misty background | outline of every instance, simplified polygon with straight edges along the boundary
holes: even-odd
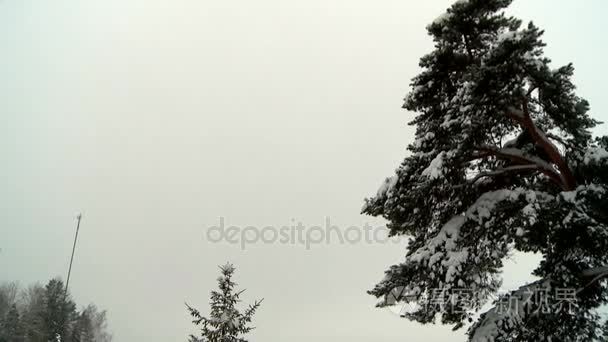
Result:
[[[421,341],[442,341],[463,336],[464,330],[452,334],[450,327],[423,326],[401,319],[388,309],[373,309],[375,299],[365,293],[382,277],[383,270],[404,256],[404,244],[319,244],[307,251],[303,245],[254,244],[242,251],[239,245],[207,242],[204,231],[224,217],[228,226],[323,225],[327,216],[339,227],[383,224],[381,220],[358,215],[365,196],[373,195],[386,176],[390,176],[404,157],[406,145],[413,140],[413,128],[405,125],[414,115],[400,108],[411,78],[418,72],[418,59],[433,47],[424,27],[447,9],[452,0],[306,0],[211,1],[207,0],[0,0],[0,189],[0,281],[44,282],[55,276],[66,277],[77,213],[82,211],[83,219],[69,288],[78,304],[93,302],[106,310],[115,341],[180,341],[195,330],[186,311],[184,300],[206,312],[209,291],[216,286],[217,266],[231,260],[237,267],[235,280],[245,289],[244,301],[266,298],[253,323],[258,327],[250,336],[252,341]],[[557,66],[573,61],[578,94],[591,102],[591,116],[608,121],[605,64],[608,2],[597,0],[576,1],[516,0],[509,12],[545,28],[546,54]],[[537,258],[521,256],[507,263],[505,288],[527,280]],[[597,132],[608,134],[605,124]]]

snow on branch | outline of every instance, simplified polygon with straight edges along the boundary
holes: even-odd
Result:
[[[561,174],[557,172],[551,164],[538,157],[532,156],[517,148],[499,148],[489,145],[485,145],[477,149],[482,153],[473,157],[477,159],[489,156],[494,156],[505,159],[508,159],[521,165],[535,165],[537,170],[548,176],[551,179],[561,186],[563,184],[563,180]]]
[[[444,224],[434,236],[428,240],[425,245],[415,250],[408,257],[405,263],[411,263],[424,265],[445,270],[445,277],[443,280],[446,285],[451,284],[454,280],[458,270],[462,269],[461,265],[465,263],[470,256],[468,247],[460,245],[461,236],[461,229],[466,223],[471,221],[478,225],[491,218],[499,204],[506,201],[511,202],[515,202],[523,199],[529,203],[534,203],[541,200],[546,200],[548,195],[541,192],[529,190],[520,187],[513,189],[505,189],[490,191],[483,193],[463,214],[454,216]]]
[[[608,159],[608,151],[605,149],[601,147],[596,147],[592,148],[589,148],[585,153],[583,161],[585,164],[606,162]]]
[[[514,107],[509,107],[506,115],[518,122],[523,129],[528,131],[535,143],[545,151],[551,160],[557,167],[561,181],[562,189],[568,191],[573,190],[576,186],[576,180],[565,159],[560,153],[558,148],[553,144],[542,130],[537,127],[532,118],[529,111],[529,106],[527,97],[523,97],[522,102],[523,102],[521,111]]]
[[[447,154],[443,151],[442,151],[433,159],[427,168],[423,170],[421,174],[427,176],[431,179],[435,179],[440,177],[443,173],[442,169],[446,155]]]
[[[527,171],[534,170],[538,170],[538,166],[535,164],[527,164],[525,165],[517,165],[504,168],[495,171],[481,172],[474,176],[470,181],[471,184],[475,183],[478,180],[482,178],[489,177],[499,176],[509,172]]]

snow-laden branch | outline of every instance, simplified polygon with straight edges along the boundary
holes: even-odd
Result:
[[[504,159],[510,160],[521,165],[534,165],[536,169],[546,175],[558,184],[562,185],[562,176],[557,172],[553,166],[542,159],[535,156],[532,156],[517,148],[498,148],[493,146],[486,145],[477,149],[481,153],[473,157],[477,159],[489,156],[495,156]]]
[[[489,177],[499,176],[509,172],[515,172],[524,171],[537,170],[539,169],[538,165],[534,164],[527,164],[525,165],[517,165],[504,168],[498,170],[485,172],[481,172],[476,175],[470,181],[471,184],[482,178]]]

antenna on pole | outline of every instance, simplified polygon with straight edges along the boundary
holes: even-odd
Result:
[[[75,251],[78,235],[82,215],[80,212],[77,216],[77,224],[75,236],[73,246],[70,262],[65,288],[65,295],[67,298],[69,282],[70,278],[72,265],[74,257]]]

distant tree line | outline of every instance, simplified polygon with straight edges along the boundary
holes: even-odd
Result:
[[[76,304],[66,292],[63,282],[59,279],[52,279],[44,286],[37,284],[31,285],[26,288],[21,288],[18,283],[14,282],[0,284],[0,342],[110,342],[112,337],[108,330],[105,311],[99,311],[95,305],[91,304],[78,311]]]

